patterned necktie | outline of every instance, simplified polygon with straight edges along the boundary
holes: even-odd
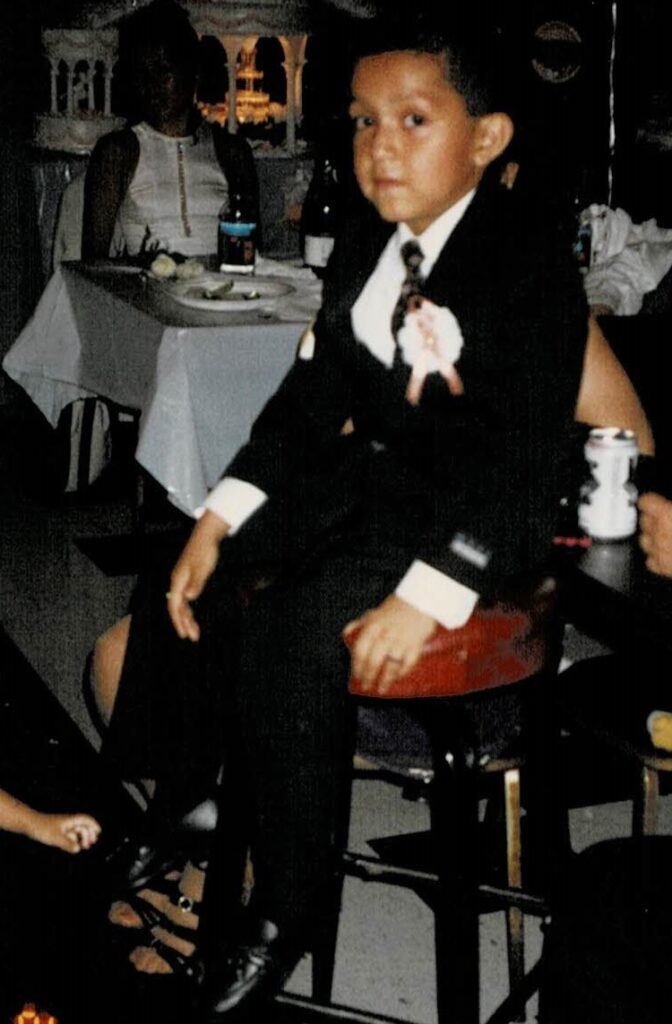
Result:
[[[396,304],[391,319],[391,329],[393,337],[398,350],[398,334],[404,323],[407,312],[409,308],[409,304],[413,298],[421,296],[424,283],[424,279],[420,271],[423,258],[423,251],[415,240],[409,240],[400,248],[401,256],[407,272]]]

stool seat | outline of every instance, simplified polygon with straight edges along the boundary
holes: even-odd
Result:
[[[540,672],[548,662],[553,618],[557,596],[557,583],[551,576],[529,583],[514,596],[494,602],[479,601],[467,621],[462,626],[450,629],[438,625],[423,645],[420,657],[414,665],[395,678],[384,690],[375,694],[376,699],[405,699],[462,696],[519,682]],[[352,674],[349,684],[350,691],[361,697],[369,697],[368,688]],[[344,639],[347,646],[352,650],[362,629],[358,626],[347,633]]]

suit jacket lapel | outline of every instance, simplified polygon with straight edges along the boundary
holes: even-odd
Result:
[[[467,299],[471,300],[487,261],[483,255],[489,253],[489,239],[493,231],[492,219],[497,198],[484,183],[478,189],[470,205],[443,248],[426,282],[424,290],[427,298],[439,305],[447,305],[457,315]]]
[[[363,227],[357,222],[350,222],[339,242],[339,252],[335,253],[330,272],[325,281],[322,309],[331,333],[342,340],[352,337],[351,310],[359,295],[374,269],[395,226],[386,224],[377,218]]]

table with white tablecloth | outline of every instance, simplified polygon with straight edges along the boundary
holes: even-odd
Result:
[[[65,405],[80,397],[99,396],[141,412],[137,460],[166,490],[172,503],[192,515],[248,434],[254,419],[290,367],[305,325],[314,317],[320,302],[320,284],[308,271],[267,261],[262,270],[291,285],[292,293],[269,302],[248,304],[255,307],[212,312],[180,305],[161,284],[121,266],[88,267],[77,263],[63,264],[50,279],[33,316],[3,361],[3,368],[26,392],[55,427]]]

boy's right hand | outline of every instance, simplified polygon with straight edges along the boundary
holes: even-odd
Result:
[[[200,628],[194,616],[191,605],[201,594],[218,561],[220,541],[229,533],[230,525],[208,509],[196,524],[189,539],[172,572],[170,587],[167,597],[170,618],[179,637],[196,642],[200,637]]]

